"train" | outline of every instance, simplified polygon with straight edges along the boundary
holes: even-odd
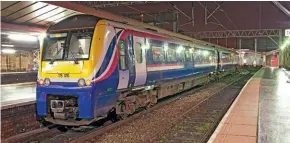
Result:
[[[108,117],[112,122],[133,114],[141,108],[147,108],[152,106],[157,103],[160,99],[208,82],[210,76],[219,73],[234,72],[237,68],[239,58],[237,53],[230,49],[216,47],[205,42],[197,43],[177,37],[160,33],[156,31],[100,18],[92,15],[81,14],[70,17],[50,26],[47,30],[45,38],[41,43],[36,94],[36,114],[39,120],[59,125],[68,126],[79,126],[88,125]]]
[[[246,66],[262,66],[263,64],[263,57],[261,53],[260,52],[256,52],[255,54],[255,51],[247,49],[241,49],[237,51],[236,51],[240,56],[240,58],[239,65]]]

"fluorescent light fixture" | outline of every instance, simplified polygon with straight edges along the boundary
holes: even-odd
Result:
[[[2,47],[14,47],[14,45],[2,44]]]
[[[17,51],[16,50],[8,48],[6,49],[2,49],[1,51],[6,54],[13,54]]]
[[[35,36],[28,35],[22,34],[9,34],[8,37],[10,39],[18,41],[24,41],[35,42],[39,39]]]

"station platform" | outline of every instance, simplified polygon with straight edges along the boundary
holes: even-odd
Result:
[[[25,102],[35,101],[36,97],[36,82],[30,82],[26,83],[10,84],[5,85],[1,85],[1,107],[6,106],[17,104],[19,104]]]
[[[32,71],[30,72],[4,72],[0,74],[1,76],[1,85],[6,84],[14,84],[18,83],[35,82],[37,79],[37,71]]]
[[[284,70],[277,68],[265,67],[258,71],[248,82],[244,87],[223,118],[210,138],[208,143],[253,143],[257,142],[262,143],[290,143],[290,101],[290,83],[286,82],[289,80],[289,71]]]

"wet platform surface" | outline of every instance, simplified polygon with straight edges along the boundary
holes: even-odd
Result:
[[[260,143],[290,143],[290,84],[287,82],[288,78],[283,70],[279,69],[271,68],[265,68],[259,76],[261,77],[259,107],[259,123],[258,132],[259,136],[258,141]]]
[[[1,85],[1,106],[5,106],[9,105],[16,104],[24,102],[33,101],[36,99],[36,87],[35,83],[23,83],[19,84],[15,84]]]
[[[290,83],[287,83],[289,71],[287,72],[281,69],[276,68],[272,68],[266,67],[258,71],[243,89],[221,121],[213,134],[208,142],[209,143],[215,142],[216,143],[252,143],[256,142],[261,143],[290,143]]]

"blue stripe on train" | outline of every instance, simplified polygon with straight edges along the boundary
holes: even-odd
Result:
[[[159,71],[155,71],[147,72],[147,85],[150,85],[156,82],[161,81],[172,81],[188,77],[195,77],[200,75],[207,74],[216,70],[216,66],[206,66],[202,67],[197,67],[190,69],[191,68],[184,69],[186,68],[181,69],[169,70]]]
[[[118,32],[116,37],[116,35],[115,35],[110,43],[109,48],[108,46],[108,50],[106,54],[103,62],[99,70],[96,75],[96,77],[100,76],[106,69],[107,68],[112,57],[113,53],[116,43],[117,38],[118,38],[123,30],[122,30]]]

